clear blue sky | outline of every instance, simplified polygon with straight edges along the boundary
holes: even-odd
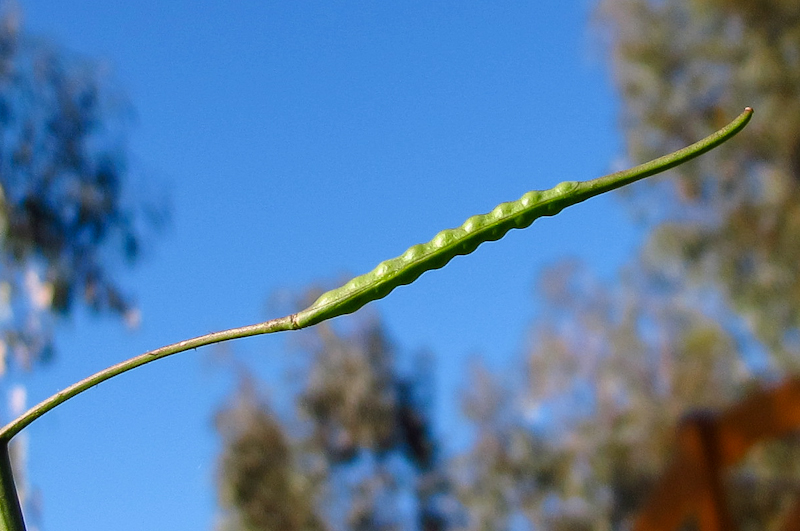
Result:
[[[271,293],[363,272],[473,215],[532,190],[607,173],[622,154],[616,100],[604,59],[588,29],[590,2],[314,2],[139,0],[133,2],[21,0],[26,30],[109,65],[137,111],[130,141],[135,170],[171,197],[173,216],[168,232],[148,246],[140,266],[120,274],[123,284],[136,295],[144,317],[140,329],[131,332],[110,318],[97,319],[80,312],[57,328],[57,361],[18,379],[29,388],[29,406],[94,371],[149,349],[208,332],[268,319],[266,301]],[[208,349],[179,355],[110,381],[57,409],[29,427],[31,480],[43,495],[43,530],[212,530],[217,511],[214,478],[219,441],[211,424],[214,412],[235,387],[235,374]],[[424,348],[435,352],[439,431],[448,442],[457,429],[455,391],[463,383],[469,358],[480,355],[497,371],[513,372],[525,345],[527,328],[536,312],[535,278],[541,269],[563,257],[578,256],[608,278],[633,253],[640,235],[615,197],[599,197],[488,245],[368,307],[382,316],[405,354]],[[276,381],[281,359],[292,355],[283,336],[245,340],[230,346],[235,356],[262,377]]]

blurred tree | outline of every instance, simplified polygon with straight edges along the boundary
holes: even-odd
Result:
[[[221,530],[276,530],[286,531],[327,529],[318,518],[313,504],[316,481],[308,480],[314,475],[306,469],[307,478],[297,471],[303,470],[297,462],[298,456],[266,403],[258,399],[252,380],[245,379],[234,402],[217,415],[217,429],[223,436],[224,451],[220,461],[221,503],[228,513],[220,526]]]
[[[122,199],[126,171],[124,144],[124,101],[111,86],[99,65],[71,56],[21,32],[19,11],[14,2],[0,1],[0,371],[5,368],[10,353],[21,366],[28,368],[38,359],[47,358],[52,350],[50,315],[67,315],[76,301],[83,301],[93,310],[117,313],[133,324],[138,315],[109,274],[109,267],[118,255],[131,263],[139,252],[143,222],[155,220],[156,209],[146,214]]]
[[[527,425],[520,401],[519,382],[500,382],[481,365],[475,364],[468,386],[463,394],[462,406],[465,414],[475,428],[473,443],[466,452],[453,458],[449,465],[450,483],[465,515],[463,528],[473,531],[503,530],[520,527],[520,522],[526,520],[538,527],[547,525],[548,495],[567,471],[564,466],[568,461],[557,446],[548,443],[543,435]],[[562,514],[562,521],[567,522],[566,514]]]
[[[800,362],[800,160],[800,3],[788,0],[666,0],[601,0],[598,10],[604,28],[608,29],[615,80],[622,97],[624,127],[630,156],[637,160],[659,154],[717,127],[734,110],[749,104],[756,109],[756,118],[740,140],[676,170],[678,178],[633,187],[636,204],[654,223],[657,259],[692,276],[697,282],[718,285],[728,304],[744,317],[750,329],[768,348],[779,370],[795,370]]]
[[[417,527],[424,531],[436,531],[443,528],[442,499],[445,478],[441,475],[430,423],[427,399],[421,393],[429,371],[422,365],[407,378],[397,371],[392,347],[379,321],[344,320],[357,326],[347,334],[328,324],[319,325],[305,335],[311,360],[304,386],[296,398],[298,411],[283,423],[264,405],[252,407],[253,400],[239,400],[240,405],[220,413],[218,427],[225,444],[220,466],[220,489],[223,506],[229,515],[221,529],[236,531],[265,531],[277,529],[324,529],[385,530]]]
[[[515,401],[521,429],[540,435],[539,452],[527,456],[534,471],[549,465],[556,471],[537,487],[541,490],[535,497],[530,521],[545,521],[544,529],[582,529],[626,529],[672,456],[678,421],[686,414],[720,410],[743,398],[757,384],[774,378],[746,342],[738,341],[734,315],[725,315],[725,309],[706,302],[714,293],[688,289],[679,276],[671,278],[643,263],[631,269],[619,285],[611,287],[592,276],[577,263],[556,265],[542,276],[539,293],[546,295],[546,313],[534,324],[527,356],[528,373]],[[728,504],[740,529],[777,529],[791,501],[800,495],[800,447],[795,436],[759,445],[727,477]],[[490,474],[475,483],[484,484],[492,480]],[[523,485],[514,489],[530,490]]]
[[[569,514],[587,529],[625,529],[671,457],[676,425],[682,416],[691,411],[718,410],[745,395],[759,376],[756,363],[740,348],[731,329],[723,324],[730,319],[703,307],[702,299],[709,294],[689,291],[678,279],[668,279],[643,266],[635,269],[616,288],[608,288],[575,263],[570,268],[562,264],[544,274],[539,287],[547,298],[547,312],[535,325],[527,356],[528,374],[523,393],[525,409],[536,412],[531,421],[534,429],[544,430],[547,443],[558,450],[565,471],[549,490],[555,518],[571,506],[582,508]],[[788,478],[800,479],[791,466],[779,459],[768,467],[754,456],[764,451],[761,447],[750,461],[729,475],[733,487],[744,485],[775,493],[777,483],[786,488]],[[761,530],[781,517],[781,506],[772,499],[739,497],[730,501],[740,523],[745,516]],[[797,446],[785,442],[780,450],[797,457]]]

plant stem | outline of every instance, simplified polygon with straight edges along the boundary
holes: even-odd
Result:
[[[9,444],[7,440],[0,443],[0,530],[7,531],[25,531],[25,527],[20,504],[13,477],[13,473],[9,455]]]
[[[162,347],[145,353],[107,368],[84,379],[64,389],[33,407],[0,430],[0,444],[7,444],[10,439],[33,421],[62,403],[90,388],[118,375],[140,366],[173,354],[224,341],[258,335],[290,330],[298,328],[291,315],[261,323],[208,334]]]

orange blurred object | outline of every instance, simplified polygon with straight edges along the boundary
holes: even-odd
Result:
[[[737,464],[757,442],[782,437],[800,429],[800,379],[791,379],[775,388],[761,390],[728,409],[716,414],[708,412],[693,413],[683,419],[677,429],[677,448],[673,463],[665,471],[636,520],[634,531],[674,531],[690,517],[695,517],[699,531],[728,531],[736,529],[726,506],[722,474],[725,468]],[[783,531],[800,531],[800,503],[797,503],[789,513],[783,527]]]

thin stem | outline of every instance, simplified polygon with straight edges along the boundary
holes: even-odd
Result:
[[[292,321],[295,316],[291,315],[261,323],[208,334],[179,342],[150,351],[102,370],[66,388],[36,405],[1,429],[0,430],[0,444],[6,444],[16,434],[35,420],[62,403],[86,390],[111,378],[140,366],[171,355],[204,346],[224,341],[287,330],[297,329],[299,327]]]
[[[652,175],[666,171],[695,158],[717,147],[741,131],[748,123],[754,112],[751,107],[746,107],[743,112],[728,125],[697,142],[681,149],[630,169],[606,175],[587,182],[590,186],[592,191],[592,196],[627,185]]]
[[[24,531],[25,529],[22,512],[19,499],[13,477],[13,473],[9,455],[9,444],[6,440],[0,443],[0,529],[4,531]]]

